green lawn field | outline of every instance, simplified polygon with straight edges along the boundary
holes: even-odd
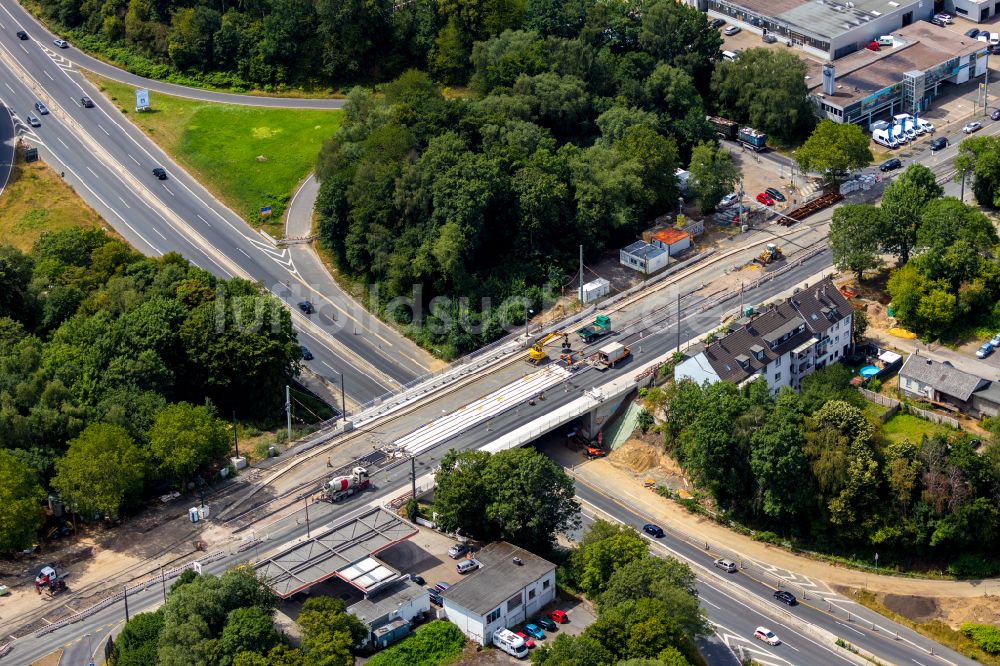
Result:
[[[134,88],[87,73],[88,77],[138,126],[221,200],[251,224],[259,226],[276,238],[283,236],[281,219],[286,205],[297,184],[311,171],[322,143],[337,131],[342,115],[340,111],[259,108],[197,101],[150,92],[152,111],[140,113],[134,112]],[[272,206],[272,217],[262,220],[259,216],[259,209]]]
[[[919,443],[925,434],[929,437],[939,433],[944,434],[949,434],[957,432],[946,426],[933,423],[909,414],[899,414],[888,420],[884,426],[884,433],[891,441],[896,442],[907,440],[913,443]]]

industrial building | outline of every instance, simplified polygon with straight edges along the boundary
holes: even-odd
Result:
[[[883,44],[878,51],[862,49],[835,61],[812,69],[809,78],[810,93],[816,101],[822,116],[839,123],[858,123],[866,127],[878,118],[890,118],[899,113],[918,115],[929,110],[943,83],[962,84],[974,77],[985,74],[988,44],[921,21],[887,34],[892,36],[892,45]]]
[[[752,30],[772,34],[819,57],[834,60],[860,49],[880,35],[885,35],[916,22],[931,19],[935,3],[922,0],[699,0],[698,6],[710,14],[742,23]]]
[[[757,313],[749,312],[740,320],[731,325],[729,331],[720,338],[688,349],[688,357],[675,367],[675,380],[689,379],[697,383],[727,381],[741,385],[764,377],[772,394],[784,387],[799,388],[802,378],[831,363],[839,361],[851,349],[852,306],[828,278]]]
[[[945,0],[944,5],[944,11],[951,13],[956,14],[971,21],[978,23],[986,21],[992,16],[1000,15],[1000,1],[996,0]]]
[[[666,251],[671,257],[676,256],[690,248],[692,243],[690,234],[681,230],[672,228],[668,228],[657,232],[652,235],[650,244]]]
[[[556,588],[554,564],[521,548],[505,542],[498,542],[488,545],[475,555],[482,567],[468,574],[441,594],[446,618],[460,628],[466,636],[482,645],[488,644],[497,629],[508,628],[537,616],[543,607],[554,600]]]

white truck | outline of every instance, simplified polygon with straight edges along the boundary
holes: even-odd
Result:
[[[351,473],[341,476],[335,477],[323,485],[323,493],[325,498],[334,502],[344,499],[351,496],[357,492],[364,490],[370,485],[370,481],[367,469],[363,467],[359,466],[352,469]]]
[[[519,659],[526,657],[529,653],[524,640],[519,636],[510,630],[501,628],[495,631],[492,639],[494,645],[503,651]]]
[[[599,349],[597,353],[592,358],[592,362],[595,367],[602,370],[613,367],[620,361],[630,355],[629,348],[620,343],[611,343]]]

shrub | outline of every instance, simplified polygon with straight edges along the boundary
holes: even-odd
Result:
[[[437,620],[422,627],[413,634],[395,645],[375,655],[367,662],[369,666],[436,666],[458,655],[464,647],[465,637],[458,627],[448,622]]]
[[[976,643],[977,647],[991,654],[1000,654],[1000,628],[992,625],[966,623],[960,626],[961,632]]]
[[[776,533],[769,531],[759,531],[754,533],[752,538],[757,541],[779,546],[782,545],[782,539]]]
[[[967,554],[962,554],[952,563],[947,568],[947,573],[957,578],[970,579],[982,579],[994,577],[1000,574],[1000,561],[977,555]]]

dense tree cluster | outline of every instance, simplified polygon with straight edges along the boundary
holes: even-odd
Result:
[[[865,417],[861,395],[849,388],[851,373],[838,363],[803,379],[801,395],[785,388],[773,398],[762,380],[740,388],[725,381],[702,387],[686,380],[670,386],[663,400],[668,419],[664,427],[666,444],[698,487],[707,492],[723,510],[755,527],[841,553],[845,546],[878,548],[886,562],[894,558],[909,561],[927,556],[950,560],[959,554],[993,554],[1000,540],[1000,443],[991,443],[983,453],[976,453],[974,441],[966,435],[938,436],[918,442],[892,442],[882,435],[881,423]]]
[[[975,136],[962,141],[955,162],[958,173],[956,177],[969,179],[977,202],[981,205],[995,210],[1000,207],[1000,160],[996,159],[1000,151],[1000,137],[992,136]]]
[[[516,448],[492,454],[482,451],[450,451],[442,459],[435,479],[434,508],[438,525],[446,532],[458,532],[486,541],[502,539],[536,552],[548,552],[553,545],[556,533],[579,526],[579,506],[574,498],[574,484],[564,471],[548,458],[532,449]]]
[[[560,635],[551,643],[539,648],[532,656],[532,664],[548,666],[621,666],[640,663],[644,666],[686,666],[701,662],[694,645],[694,639],[711,631],[704,612],[699,608],[694,574],[688,566],[674,559],[654,557],[648,553],[648,542],[633,529],[598,520],[589,529],[560,572],[566,583],[583,591],[598,604],[597,620],[578,636]]]
[[[865,204],[840,206],[835,210],[829,233],[829,243],[836,267],[854,272],[860,279],[865,271],[881,267],[883,254],[898,256],[900,266],[890,273],[888,285],[896,318],[905,327],[929,339],[960,334],[970,326],[996,324],[1000,319],[1000,265],[995,249],[999,239],[993,223],[982,212],[951,197],[940,198],[943,191],[930,170],[922,165],[912,165],[886,188],[880,207]]]
[[[109,663],[113,666],[351,666],[354,662],[352,650],[367,634],[367,630],[355,616],[346,613],[343,601],[321,596],[312,597],[304,603],[297,620],[303,632],[301,649],[289,647],[275,629],[273,619],[276,600],[267,585],[250,570],[236,567],[219,577],[186,571],[171,587],[165,604],[155,612],[136,615],[125,626],[115,642]]]
[[[124,507],[141,499],[146,489],[165,483],[181,486],[201,467],[226,452],[232,437],[227,425],[215,416],[213,405],[256,417],[280,410],[281,388],[295,373],[298,351],[288,313],[257,286],[241,280],[222,281],[173,254],[150,260],[100,231],[75,229],[44,235],[27,256],[8,246],[0,248],[0,413],[0,551],[28,545],[40,521],[42,488],[54,490],[69,507],[86,516],[117,516]]]
[[[683,4],[654,0],[635,13],[625,4],[545,5],[528,2],[518,30],[503,30],[481,40],[458,19],[459,63],[441,74],[441,53],[432,62],[432,71],[446,80],[470,81],[470,96],[447,97],[426,74],[411,70],[375,91],[354,89],[349,96],[341,131],[324,148],[318,161],[320,238],[330,248],[339,267],[365,284],[377,284],[381,294],[369,305],[389,318],[411,325],[418,340],[448,356],[470,350],[523,319],[522,296],[537,304],[543,296],[540,284],[560,285],[574,269],[579,244],[590,257],[609,245],[630,242],[648,218],[675,208],[678,194],[674,170],[689,160],[693,146],[712,138],[703,97],[721,42],[701,13]],[[413,308],[395,308],[396,298],[410,299]]]

